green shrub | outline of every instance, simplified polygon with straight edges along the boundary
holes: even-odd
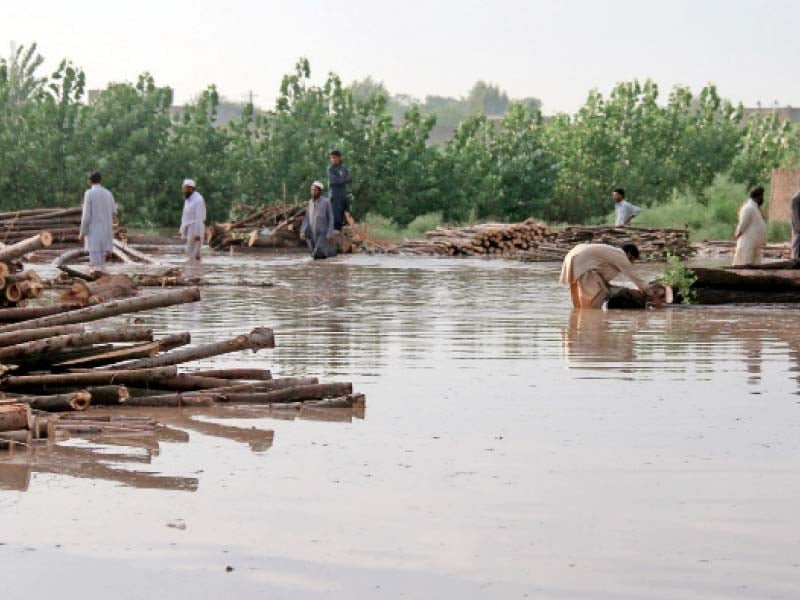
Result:
[[[658,281],[664,285],[668,285],[681,295],[683,304],[689,304],[693,302],[695,295],[692,286],[697,280],[695,273],[683,265],[679,257],[668,253],[667,256],[665,272]]]
[[[785,242],[791,240],[791,226],[788,222],[770,221],[768,224],[768,242]]]
[[[430,231],[441,225],[443,221],[443,216],[441,212],[433,212],[418,216],[410,222],[403,232],[404,237],[411,239],[422,238],[426,232]]]

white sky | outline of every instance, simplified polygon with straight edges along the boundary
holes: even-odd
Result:
[[[151,71],[158,84],[174,87],[177,103],[185,102],[213,82],[224,96],[240,101],[252,89],[257,105],[272,107],[283,74],[290,72],[299,56],[309,57],[315,82],[334,70],[346,82],[372,75],[395,93],[408,93],[421,98],[428,94],[461,96],[478,78],[497,83],[513,97],[535,96],[543,100],[545,113],[576,110],[592,87],[607,93],[616,81],[651,77],[667,92],[677,82],[697,90],[709,81],[717,84],[723,96],[750,106],[761,103],[800,106],[800,1],[780,0],[526,0],[462,0],[385,2],[362,0],[331,2],[299,0],[134,1],[93,0],[13,1],[0,18],[0,51],[6,54],[10,43],[38,43],[50,69],[64,56],[85,69],[89,88],[101,88],[111,81],[134,81],[140,72]]]

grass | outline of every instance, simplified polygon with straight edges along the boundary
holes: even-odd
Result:
[[[425,233],[443,224],[442,213],[434,212],[418,216],[404,228],[400,226],[392,220],[376,214],[371,213],[367,215],[364,221],[368,236],[374,240],[390,243],[396,243],[408,239],[416,239],[423,238]]]

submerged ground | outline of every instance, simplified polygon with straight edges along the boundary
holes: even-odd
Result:
[[[278,376],[307,374],[330,380],[349,380],[368,397],[365,418],[342,420],[201,417],[204,422],[275,431],[272,447],[190,430],[188,441],[161,442],[158,449],[68,441],[63,460],[79,465],[68,474],[56,467],[61,455],[40,458],[43,466],[0,463],[0,596],[7,598],[261,598],[797,598],[800,590],[800,311],[789,308],[680,308],[659,312],[571,313],[567,292],[556,284],[559,265],[493,261],[350,257],[312,264],[303,257],[263,258],[210,257],[204,267],[210,278],[275,282],[273,287],[206,287],[201,304],[156,311],[143,318],[160,332],[192,330],[194,342],[212,341],[265,324],[276,329],[277,349],[204,361],[204,365],[267,366]]]

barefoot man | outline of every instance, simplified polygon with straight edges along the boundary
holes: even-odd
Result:
[[[185,200],[182,216],[180,231],[181,238],[186,240],[186,251],[189,261],[199,262],[201,258],[201,250],[205,233],[206,206],[203,198],[196,190],[196,183],[191,179],[185,179],[182,188]]]

